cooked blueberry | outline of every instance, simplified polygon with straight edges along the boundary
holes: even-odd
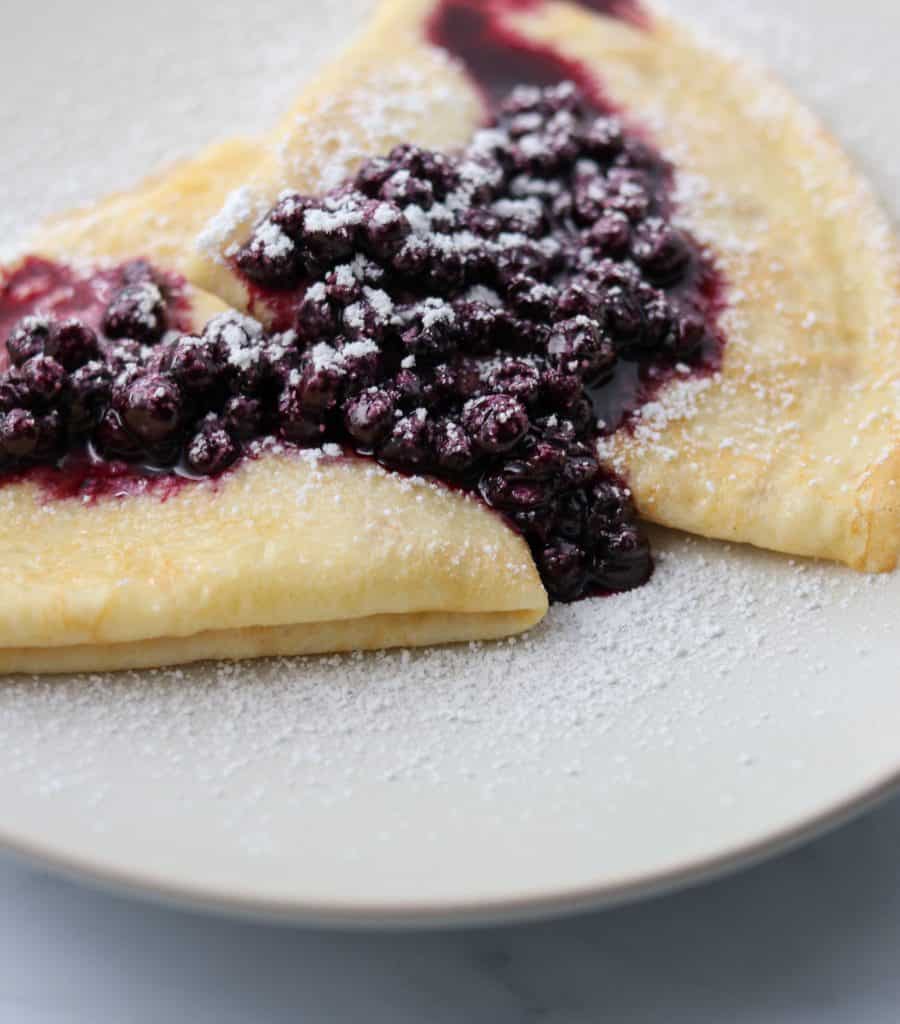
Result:
[[[575,543],[581,543],[584,539],[587,518],[588,498],[583,490],[574,490],[567,493],[560,498],[557,508],[555,530],[559,536],[568,541]]]
[[[94,428],[110,402],[112,387],[112,375],[109,369],[103,362],[95,360],[85,364],[74,371],[70,378],[70,391],[69,428],[75,435],[89,432]]]
[[[529,417],[521,402],[510,395],[490,395],[470,401],[464,408],[462,423],[477,447],[484,452],[493,454],[507,451],[516,445],[529,429]]]
[[[605,161],[611,160],[622,151],[624,143],[624,135],[622,125],[619,119],[614,117],[598,117],[591,124],[586,133],[584,141],[586,154],[595,159]]]
[[[305,211],[314,204],[314,200],[294,192],[284,192],[269,215],[270,221],[284,232],[295,243],[303,237]]]
[[[368,160],[363,164],[357,174],[355,181],[356,187],[366,195],[372,198],[376,197],[379,193],[383,184],[397,168],[388,158],[376,157]]]
[[[547,357],[552,366],[569,375],[576,375],[593,382],[610,371],[616,360],[615,352],[609,339],[603,335],[596,321],[580,316],[556,324],[551,331],[547,344]]]
[[[472,300],[455,303],[460,347],[465,351],[478,355],[487,353],[498,345],[497,328],[499,315],[498,310],[485,302]]]
[[[220,377],[221,367],[214,344],[207,339],[186,335],[178,339],[170,350],[167,369],[182,388],[194,395],[204,393],[213,387]]]
[[[507,232],[522,234],[533,237],[539,237],[545,232],[547,225],[543,204],[536,198],[530,197],[522,199],[502,199],[495,202],[491,208],[491,213],[499,219],[500,230]]]
[[[247,441],[260,435],[262,431],[265,415],[263,403],[258,399],[241,395],[235,395],[228,399],[223,407],[222,418],[223,422],[230,434],[241,441]]]
[[[540,282],[525,274],[521,274],[514,277],[507,286],[506,295],[508,301],[517,315],[534,320],[549,320],[557,307],[559,296],[558,290],[552,285]]]
[[[93,434],[93,442],[99,453],[107,459],[122,459],[128,461],[136,461],[144,455],[144,446],[126,427],[121,415],[115,408],[109,408],[103,415]]]
[[[363,391],[347,402],[344,407],[344,424],[352,439],[365,448],[372,448],[383,440],[391,430],[394,420],[395,401],[391,393],[382,388],[372,387]]]
[[[261,324],[253,318],[236,313],[228,312],[216,316],[204,328],[203,339],[212,348],[217,363],[230,378],[230,385],[234,391],[248,393],[258,390],[264,382],[267,368],[263,356],[266,345],[266,339]]]
[[[301,255],[296,242],[272,218],[268,218],[255,228],[249,240],[237,253],[236,262],[241,271],[252,280],[268,287],[277,288],[287,286],[295,282],[302,271]]]
[[[339,324],[338,312],[328,294],[325,284],[320,282],[308,288],[298,308],[297,317],[297,328],[302,337],[311,341],[333,337],[337,332]]]
[[[626,354],[642,347],[645,342],[646,319],[642,308],[634,292],[621,286],[615,286],[606,291],[602,297],[601,307],[604,325],[617,350]]]
[[[158,342],[166,330],[167,322],[165,302],[159,286],[151,279],[145,279],[127,285],[116,294],[106,309],[103,320],[103,331],[109,338],[126,338],[148,345]]]
[[[604,590],[615,592],[625,591],[643,585],[650,577],[654,568],[648,542],[637,527],[632,525],[623,525],[615,531],[594,540],[596,547],[596,561],[593,575],[595,585]]]
[[[674,352],[678,343],[674,337],[678,329],[677,315],[664,292],[644,283],[636,292],[644,314],[644,347],[659,352]]]
[[[438,244],[439,235],[435,242],[428,247],[428,258],[424,271],[424,280],[430,294],[450,295],[462,288],[466,281],[472,256],[450,245]]]
[[[538,281],[545,280],[550,270],[550,260],[539,244],[528,240],[502,248],[496,255],[495,274],[497,281],[502,285],[507,286],[520,275],[527,275]]]
[[[432,380],[432,385],[435,395],[452,402],[463,403],[483,392],[483,382],[477,365],[473,360],[461,358],[452,363],[446,363],[435,367]]]
[[[28,403],[28,395],[19,370],[14,367],[0,376],[0,413],[5,413],[17,408],[25,408]]]
[[[554,529],[556,517],[556,505],[554,500],[545,505],[519,512],[507,513],[518,528],[532,546],[546,544]]]
[[[632,501],[626,489],[614,480],[603,479],[594,484],[589,493],[589,507],[587,525],[588,533],[599,537],[612,533],[621,523],[630,523],[635,520],[636,514]]]
[[[70,372],[99,356],[99,347],[96,332],[79,320],[72,318],[60,324],[48,345],[45,346],[45,353],[54,357],[66,370]]]
[[[650,218],[637,229],[632,248],[635,259],[655,284],[669,286],[678,281],[683,275],[690,261],[690,249],[683,235],[670,225],[658,218]]]
[[[139,441],[148,446],[171,440],[180,430],[183,420],[182,397],[178,386],[171,377],[160,374],[149,374],[138,377],[130,383],[121,399],[117,403],[117,409],[121,413],[124,424]]]
[[[515,87],[502,102],[499,109],[500,117],[512,120],[521,114],[537,114],[542,118],[546,112],[545,97],[543,91],[535,86],[523,85]]]
[[[413,356],[433,360],[445,359],[454,353],[460,336],[460,324],[454,307],[440,300],[427,300],[416,308],[413,325],[403,331],[402,340],[405,350]]]
[[[363,208],[362,221],[367,247],[374,257],[386,263],[398,250],[411,232],[411,227],[400,206],[395,203],[382,200],[372,200]]]
[[[575,443],[569,447],[562,473],[562,478],[566,485],[573,488],[582,488],[592,483],[601,471],[599,461],[592,447],[581,443]]]
[[[201,423],[199,428],[186,445],[184,455],[186,464],[190,471],[199,475],[212,476],[222,473],[234,463],[240,454],[240,446],[221,419],[210,415]]]
[[[500,233],[502,229],[502,220],[496,213],[482,207],[471,207],[464,211],[461,226],[475,234],[488,239],[495,239]]]
[[[508,394],[527,405],[536,400],[539,395],[541,386],[541,374],[536,366],[523,360],[509,358],[501,361],[490,373],[489,382],[491,390],[500,394]]]
[[[367,337],[345,342],[338,347],[338,355],[343,371],[345,392],[350,396],[374,384],[382,375],[382,354],[378,345]]]
[[[38,416],[33,412],[23,409],[15,409],[0,417],[0,451],[8,457],[17,460],[29,459],[35,455],[40,445],[40,429],[38,423]]]
[[[587,235],[587,242],[602,255],[620,255],[628,249],[631,239],[631,223],[626,215],[618,211],[613,210],[601,216],[589,229]]]
[[[392,389],[397,398],[398,403],[406,409],[418,408],[429,397],[430,391],[420,375],[411,369],[403,368],[395,376],[392,383]]]
[[[347,382],[347,371],[337,351],[323,342],[313,348],[294,382],[300,404],[304,411],[311,416],[319,418],[336,409],[342,398]]]
[[[21,320],[14,328],[6,341],[6,345],[10,361],[14,366],[20,366],[36,355],[43,354],[48,343],[55,333],[55,324],[48,318],[40,316],[28,316]]]
[[[307,208],[304,215],[303,248],[304,257],[323,267],[332,267],[347,260],[353,254],[355,231],[361,220],[361,210],[365,199],[360,192],[357,199],[350,195]]]
[[[623,168],[613,168],[606,177],[607,203],[608,208],[625,214],[633,223],[645,217],[650,209],[652,201],[646,178],[641,172]]]
[[[560,369],[551,368],[543,372],[541,376],[541,386],[544,399],[549,407],[565,412],[574,406],[576,402],[583,397],[584,385],[582,379],[578,376]]]
[[[505,473],[501,471],[495,471],[484,476],[480,482],[480,493],[488,504],[505,512],[520,514],[547,507],[555,498],[556,489],[552,480],[535,480]]]
[[[564,320],[581,315],[596,319],[602,301],[594,288],[589,287],[583,282],[571,282],[558,293],[556,312],[557,319]]]
[[[606,212],[609,195],[605,179],[598,173],[592,173],[577,177],[572,191],[573,209],[573,214],[578,222],[586,226],[592,225]]]
[[[468,433],[455,419],[445,418],[436,423],[433,431],[432,442],[436,461],[439,467],[452,474],[460,474],[470,470],[476,459],[476,453]]]
[[[543,439],[535,439],[533,443],[523,455],[521,462],[521,475],[540,480],[553,479],[561,479],[565,468],[567,456],[567,450],[566,446]]]
[[[118,339],[111,342],[105,342],[102,347],[102,357],[116,374],[131,368],[135,368],[143,361],[143,350],[141,344],[130,339]]]
[[[277,407],[278,429],[279,435],[286,440],[302,444],[320,441],[325,431],[324,423],[321,418],[309,412],[304,407],[298,381],[288,381],[284,386],[278,399]]]
[[[396,274],[412,283],[419,282],[426,273],[429,267],[431,254],[428,245],[420,238],[413,236],[408,239],[392,259],[392,269]]]
[[[428,180],[414,176],[407,170],[403,169],[395,172],[385,181],[380,190],[380,197],[404,207],[414,205],[426,210],[434,204],[435,198],[433,185]]]
[[[387,158],[395,171],[406,171],[411,175],[426,181],[431,185],[437,198],[443,198],[447,192],[458,184],[458,177],[453,161],[443,153],[408,144],[404,144],[394,147]]]
[[[408,468],[420,468],[431,462],[431,426],[425,409],[418,409],[413,412],[396,420],[390,434],[379,448],[378,453],[380,458],[389,463]]]
[[[59,403],[67,391],[68,383],[67,375],[60,363],[50,356],[38,355],[28,360],[21,368],[21,381],[31,405],[39,409],[48,409]]]
[[[537,559],[543,581],[551,597],[557,600],[568,601],[573,600],[582,595],[587,584],[589,564],[584,549],[561,538],[540,549],[537,553]]]
[[[391,329],[393,322],[393,302],[384,290],[366,287],[363,291],[363,296],[359,301],[352,303],[343,310],[342,319],[343,332],[348,336],[355,339],[382,340]]]

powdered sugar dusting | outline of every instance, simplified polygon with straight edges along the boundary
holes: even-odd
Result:
[[[166,845],[176,845],[182,875],[260,891],[280,872],[286,892],[372,901],[385,892],[415,895],[424,870],[431,886],[449,885],[471,864],[479,895],[589,882],[612,865],[623,870],[678,851],[682,831],[694,834],[704,854],[722,822],[748,823],[742,837],[758,838],[761,802],[808,816],[830,793],[803,789],[832,763],[842,765],[841,797],[875,777],[882,721],[897,721],[896,686],[879,686],[891,669],[881,652],[896,652],[897,583],[665,535],[656,539],[660,568],[650,587],[614,599],[552,609],[548,622],[526,639],[465,649],[400,652],[47,681],[13,680],[0,687],[0,781],[4,804],[24,811],[7,815],[4,830],[25,829],[28,809],[36,844],[69,827],[68,848],[85,836],[108,856],[115,847],[130,871],[166,860]],[[51,123],[41,116],[41,89],[24,102],[13,78],[33,89],[33,76],[15,73],[16,47],[6,62],[10,116],[0,178],[14,189],[0,211],[4,240],[39,214],[135,180],[152,164],[196,148],[198,126],[211,133],[253,126],[279,113],[295,85],[298,46],[306,57],[322,37],[336,41],[366,4],[342,1],[307,7],[277,3],[225,20],[233,29],[204,50],[188,35],[184,59],[166,60],[167,75],[153,75],[161,50],[147,48],[147,74],[134,74],[140,51],[112,48],[92,62],[80,48],[54,99],[70,105]],[[873,48],[865,17],[859,31],[810,4],[818,30],[789,25],[783,2],[677,0],[766,53],[837,117],[838,128],[867,155],[889,195],[898,195],[897,133],[883,131],[884,105],[872,100],[874,84],[893,80],[891,47]],[[333,892],[327,872],[305,871],[319,848],[338,876]],[[592,862],[578,876],[565,871],[580,848]],[[618,861],[614,850],[630,833],[644,838]],[[96,149],[116,123],[126,144]],[[271,49],[284,23],[294,26],[278,56]],[[155,131],[135,130],[134,109],[144,110]],[[191,13],[166,0],[169,24]],[[71,52],[71,35],[63,21],[57,49]],[[540,836],[561,836],[549,857]],[[535,866],[532,878],[517,873],[522,863]],[[221,30],[204,15],[202,33]],[[49,79],[56,57],[44,55]],[[30,67],[34,50],[21,48]]]
[[[854,652],[871,651],[890,632],[889,597],[896,580],[866,577],[664,534],[655,539],[661,563],[653,586],[614,598],[552,608],[548,620],[527,637],[497,644],[204,667],[45,682],[12,681],[0,690],[0,741],[5,752],[3,770],[35,800],[49,808],[76,801],[98,831],[115,826],[112,809],[133,782],[107,773],[109,752],[134,744],[144,753],[133,772],[151,775],[154,788],[181,793],[185,804],[221,808],[214,834],[221,858],[273,864],[296,848],[295,813],[319,821],[327,847],[327,823],[365,794],[387,797],[399,786],[430,793],[468,792],[484,816],[512,825],[531,786],[554,795],[539,813],[554,817],[554,799],[569,808],[569,827],[589,829],[595,803],[585,795],[611,786],[621,799],[640,798],[650,751],[669,748],[673,761],[699,762],[730,743],[734,758],[747,756],[763,779],[782,762],[776,707],[800,720],[810,737],[839,725],[844,706],[867,689],[860,679],[835,686],[828,674],[835,620],[862,612],[866,624],[851,642]],[[365,837],[365,844],[404,844],[414,823],[401,816],[384,821],[383,835]],[[301,795],[303,811],[277,812],[287,794]],[[726,712],[752,695],[752,700],[736,718]],[[721,805],[736,798],[722,778]],[[310,452],[312,462],[331,454]]]

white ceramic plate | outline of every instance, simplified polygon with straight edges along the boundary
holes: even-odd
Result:
[[[382,924],[504,918],[611,902],[695,879],[779,848],[867,803],[900,779],[900,575],[881,579],[660,533],[660,568],[651,587],[624,597],[557,609],[528,640],[488,647],[48,681],[4,681],[0,687],[0,834],[7,845],[92,877],[210,906],[308,921]],[[4,98],[4,138],[0,153],[0,237],[7,238],[42,212],[132,181],[149,167],[216,136],[270,122],[308,71],[360,20],[368,0],[186,4],[173,0],[142,6],[90,0],[77,5],[14,5],[5,11],[0,93]],[[822,112],[895,202],[900,161],[895,50],[900,15],[877,0],[843,2],[759,0],[747,16],[742,1],[681,0],[673,7],[770,60]]]

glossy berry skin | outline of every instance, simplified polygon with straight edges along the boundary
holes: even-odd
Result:
[[[355,397],[350,399],[344,406],[344,423],[350,438],[365,449],[372,449],[387,437],[391,431],[394,422],[395,402],[394,397],[388,390],[373,387],[363,391]]]
[[[179,385],[188,393],[194,395],[202,395],[211,391],[222,378],[222,366],[217,354],[215,346],[207,340],[190,336],[182,336],[173,345],[169,355],[167,370]]]
[[[584,549],[561,538],[549,543],[538,551],[538,563],[544,582],[551,597],[557,600],[568,601],[574,600],[583,595],[589,580],[589,563]]]
[[[258,227],[248,243],[239,250],[235,258],[238,268],[253,281],[275,288],[287,287],[298,280],[302,270],[301,255],[297,243],[271,218]]]
[[[239,441],[245,442],[261,435],[264,428],[266,416],[265,409],[262,401],[256,398],[241,395],[237,395],[228,399],[224,406],[222,417],[223,424],[230,434]]]
[[[445,418],[436,423],[432,432],[432,443],[436,464],[444,471],[455,476],[468,473],[476,463],[478,454],[466,430],[455,419]]]
[[[547,345],[547,358],[552,367],[565,374],[592,381],[611,371],[616,361],[616,354],[612,343],[602,332],[597,322],[582,316],[557,323],[552,330]]]
[[[683,275],[691,259],[689,244],[678,231],[661,219],[655,218],[648,220],[637,229],[632,247],[636,262],[643,268],[652,283],[658,285],[670,285],[678,282]]]
[[[124,425],[138,441],[148,446],[170,441],[179,431],[183,422],[182,396],[178,386],[172,378],[159,374],[150,374],[143,376],[138,376],[127,388],[118,404]]]
[[[62,401],[67,392],[68,384],[67,374],[62,366],[50,356],[39,355],[33,357],[22,366],[20,379],[25,391],[30,406],[40,410],[49,410]]]
[[[164,297],[158,285],[151,280],[142,280],[136,283],[126,285],[113,298],[105,312],[102,325],[104,333],[111,338],[127,338],[145,345],[155,344],[162,338],[167,326],[167,315]]]
[[[52,356],[70,373],[85,364],[100,357],[100,350],[97,335],[93,329],[77,319],[72,318],[62,323],[57,327],[51,340],[44,348],[45,354]]]
[[[0,418],[0,452],[13,460],[24,460],[30,458],[36,454],[40,441],[40,430],[37,416],[33,412],[23,409],[14,409]]]
[[[287,441],[299,444],[310,444],[322,441],[325,437],[325,425],[322,419],[304,407],[301,390],[298,381],[287,381],[278,397],[276,413],[278,428],[278,436]]]
[[[379,456],[390,464],[411,469],[424,467],[432,461],[431,440],[431,427],[425,410],[420,409],[395,421],[392,431],[379,448]]]
[[[238,459],[241,450],[240,446],[222,421],[213,415],[201,423],[200,428],[187,443],[184,456],[186,466],[190,472],[202,476],[217,476],[224,472]]]
[[[598,545],[597,565],[594,574],[594,582],[597,587],[608,592],[617,592],[633,589],[640,586],[648,580],[653,570],[653,563],[648,542],[635,525],[625,525],[608,534],[602,536]]]
[[[99,360],[95,360],[82,365],[71,374],[70,381],[69,431],[74,435],[87,434],[94,428],[111,400],[113,376],[106,364]]]
[[[93,445],[98,453],[108,460],[138,461],[145,456],[145,448],[126,426],[120,413],[115,408],[109,408],[101,417],[92,436]]]
[[[55,331],[55,326],[48,318],[36,316],[28,316],[18,323],[14,328],[7,339],[6,346],[11,364],[15,366],[21,366],[34,356],[43,354]]]
[[[478,449],[489,454],[503,453],[514,447],[525,435],[529,427],[529,420],[527,412],[521,402],[512,395],[501,395],[488,396],[473,400],[467,404],[463,411],[462,423]]]

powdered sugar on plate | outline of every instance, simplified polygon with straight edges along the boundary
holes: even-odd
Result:
[[[59,680],[7,679],[0,688],[0,796],[4,834],[33,848],[196,892],[239,892],[299,901],[476,900],[579,888],[688,862],[774,832],[870,787],[896,764],[898,577],[875,578],[660,532],[654,537],[660,565],[652,585],[627,595],[555,609],[529,637],[481,646],[250,663]],[[90,60],[70,46],[84,22],[83,5],[31,9],[14,24],[28,32],[0,68],[9,117],[0,162],[0,238],[44,214],[138,179],[151,167],[218,135],[271,123],[292,96],[298,74],[308,72],[368,4],[360,0],[302,5],[270,0],[213,19],[168,0],[153,5],[153,24],[179,26],[185,36],[149,26],[146,55],[121,44],[139,30],[140,11],[103,0],[93,21],[109,35]],[[822,4],[797,0],[801,31],[785,31],[781,2],[761,0],[750,17],[743,2],[678,2],[779,59],[783,71],[835,113],[836,124],[872,159],[883,184],[900,183],[896,133],[884,132],[884,106],[873,101],[867,76],[895,83],[893,50],[856,45],[874,36],[821,13]],[[48,71],[37,87],[31,71],[36,51]],[[41,121],[53,96],[53,121]]]

